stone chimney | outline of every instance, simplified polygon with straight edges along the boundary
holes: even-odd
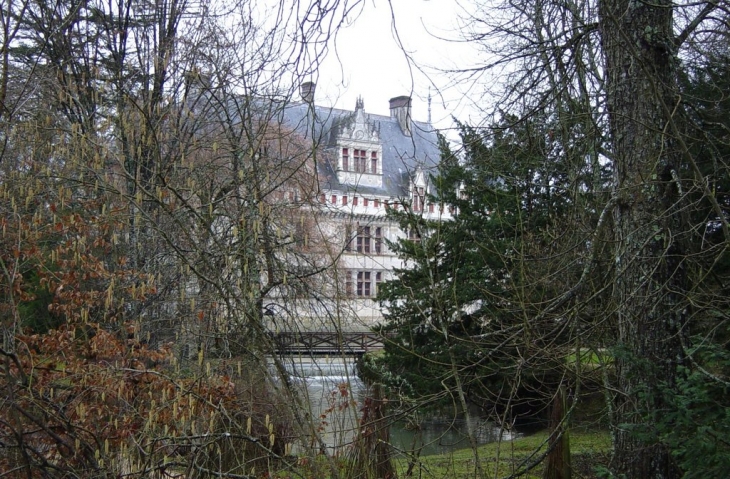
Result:
[[[199,96],[203,91],[211,89],[212,84],[212,75],[203,73],[196,69],[184,72],[185,87],[188,92]]]
[[[397,119],[399,125],[404,135],[411,136],[411,98],[408,96],[398,96],[389,100],[391,118]]]
[[[307,103],[312,104],[314,100],[314,97],[316,86],[315,82],[308,81],[304,82],[300,85],[300,94],[303,101]]]
[[[208,74],[203,73],[196,69],[184,72],[184,94],[186,107],[191,111],[199,113],[205,108],[209,106],[212,96],[211,92],[212,88],[212,76]]]

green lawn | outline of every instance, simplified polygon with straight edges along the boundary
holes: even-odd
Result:
[[[537,462],[536,466],[525,473],[515,477],[534,479],[542,479],[543,463],[541,459],[546,449],[547,432],[543,431],[526,437],[480,446],[478,450],[484,474],[488,478],[502,479],[524,470],[525,466]],[[595,431],[573,430],[570,436],[573,472],[573,479],[596,479],[595,467],[607,465],[611,448],[610,436],[607,431]],[[445,454],[423,456],[418,459],[410,477],[417,479],[455,479],[480,478],[475,469],[474,455],[469,448]],[[317,461],[313,464],[307,463],[293,471],[276,473],[273,477],[284,479],[322,479],[330,476],[325,461]],[[409,463],[407,458],[401,457],[395,459],[395,466],[401,479],[405,478]],[[340,465],[341,476],[348,479],[346,458]]]
[[[530,436],[481,446],[478,450],[483,469],[487,477],[494,478],[508,477],[541,458],[546,449],[547,432],[541,432]],[[575,471],[574,478],[596,477],[593,472],[595,466],[606,465],[611,449],[610,437],[607,431],[592,432],[582,431],[572,431],[570,436],[572,463]],[[466,449],[442,455],[422,456],[411,477],[423,479],[440,479],[473,478],[477,477],[473,451]],[[520,477],[527,478],[541,478],[543,469],[542,463]],[[396,463],[399,471],[399,477],[404,477],[408,464],[406,459],[398,459]]]

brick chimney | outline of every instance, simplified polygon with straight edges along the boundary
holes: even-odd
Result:
[[[391,118],[396,118],[401,129],[404,135],[411,136],[411,98],[408,96],[398,96],[389,100]]]
[[[300,94],[303,101],[307,103],[312,104],[314,100],[314,97],[316,85],[314,82],[309,81],[303,82],[300,86]]]

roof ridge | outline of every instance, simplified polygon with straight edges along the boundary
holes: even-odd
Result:
[[[314,108],[328,111],[334,113],[351,114],[355,113],[355,110],[346,109],[337,107],[332,107],[321,105],[316,105],[315,103]],[[395,122],[398,120],[393,116],[376,113],[371,113],[364,111],[365,114],[378,121],[385,120],[389,120]],[[301,107],[309,107],[309,104],[303,101],[297,101],[293,102],[289,102],[284,108]],[[430,130],[437,130],[428,121],[416,120],[411,117],[411,123],[429,127]]]

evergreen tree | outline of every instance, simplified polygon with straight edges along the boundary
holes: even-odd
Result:
[[[685,349],[688,361],[680,367],[676,386],[665,381],[660,384],[659,393],[668,405],[648,429],[639,431],[649,439],[659,438],[669,448],[673,459],[687,477],[722,477],[730,466],[730,443],[724,439],[730,429],[730,383],[726,380],[730,374],[730,338],[728,274],[730,262],[720,216],[727,217],[730,206],[730,184],[726,166],[730,160],[730,99],[726,93],[730,87],[730,58],[726,55],[711,55],[699,64],[686,68],[680,76],[680,86],[683,94],[687,134],[686,141],[697,168],[706,182],[701,182],[697,172],[687,171],[682,187],[690,198],[691,224],[698,226],[698,235],[702,240],[688,247],[693,254],[691,273],[694,287],[691,292],[692,306],[689,312],[693,325]],[[705,186],[709,186],[717,202],[716,208],[703,198]]]
[[[461,391],[467,400],[501,413],[538,414],[560,381],[568,347],[575,329],[561,306],[546,314],[545,303],[555,298],[562,284],[580,273],[582,262],[563,253],[572,250],[584,251],[585,245],[578,227],[566,232],[563,226],[571,219],[594,175],[587,166],[584,178],[566,176],[567,162],[576,160],[554,141],[549,118],[537,116],[531,120],[518,122],[507,115],[488,134],[461,124],[462,152],[457,155],[442,137],[440,173],[432,178],[430,201],[453,212],[453,221],[428,220],[410,210],[391,212],[403,229],[414,233],[389,246],[404,260],[406,267],[396,270],[396,279],[385,283],[378,297],[386,308],[383,332],[391,335],[380,365],[388,371],[391,387],[399,387],[410,396],[438,403],[448,402]]]

